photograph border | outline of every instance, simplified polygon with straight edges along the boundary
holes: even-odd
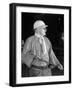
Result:
[[[9,21],[10,19],[9,23],[10,21],[10,35],[9,33],[10,36],[9,41],[10,45],[9,49],[10,51],[9,55],[10,53],[9,57],[10,55],[9,69],[10,67],[9,72],[9,85],[14,87],[17,86],[26,86],[41,85],[46,85],[50,84],[48,85],[53,84],[62,84],[71,83],[71,7],[69,6],[61,6],[51,5],[47,5],[33,4],[28,4],[16,3],[12,3],[8,6],[10,7],[9,13],[10,13]],[[65,81],[53,82],[49,82],[35,83],[21,84],[16,84],[16,7],[19,7],[17,6],[22,7],[27,6],[28,7],[32,7],[47,8],[54,8],[61,9],[65,9],[69,10],[69,81]]]

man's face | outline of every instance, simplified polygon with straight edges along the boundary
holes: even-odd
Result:
[[[47,28],[46,30],[46,28],[42,28],[39,30],[39,34],[42,36],[46,35]]]

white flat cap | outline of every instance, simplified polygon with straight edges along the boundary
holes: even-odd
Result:
[[[45,28],[49,26],[45,24],[44,21],[40,20],[38,20],[34,22],[33,28],[35,29],[40,28]]]

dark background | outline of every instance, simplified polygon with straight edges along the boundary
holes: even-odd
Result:
[[[22,13],[22,20],[21,18],[22,22],[21,24],[22,26],[22,40],[24,40],[24,43],[26,39],[31,36],[34,35],[33,25],[36,20],[43,20],[44,21],[46,25],[48,25],[47,29],[47,33],[46,34],[50,41],[51,41],[53,50],[54,50],[55,54],[63,66],[64,66],[64,43],[62,39],[61,40],[62,34],[63,32],[64,34],[64,15],[60,14],[51,14],[37,13]],[[28,68],[26,68],[26,66],[22,64],[22,76],[25,77],[23,76],[28,76]],[[52,70],[53,75],[62,75],[65,73],[62,71],[58,70],[58,68],[56,68]]]

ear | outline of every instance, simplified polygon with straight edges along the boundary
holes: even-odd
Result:
[[[35,29],[35,32],[38,33],[41,31],[39,29]]]

